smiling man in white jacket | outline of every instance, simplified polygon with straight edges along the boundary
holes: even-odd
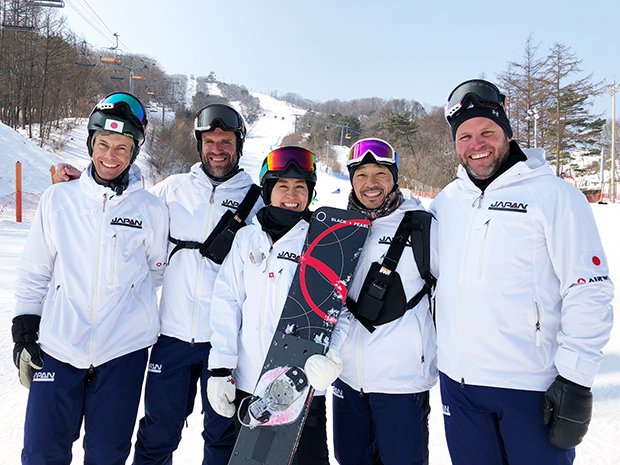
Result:
[[[142,188],[140,169],[133,164],[143,140],[147,120],[141,103],[132,95],[115,92],[99,102],[89,117],[87,146],[93,161],[79,180],[53,185],[42,195],[26,241],[22,262],[18,269],[16,316],[13,321],[14,357],[22,384],[30,388],[26,415],[22,464],[70,464],[73,442],[78,438],[83,420],[85,431],[85,464],[124,465],[130,450],[148,354],[148,347],[157,341],[159,329],[156,289],[162,281],[167,249],[168,215],[165,204]]]
[[[463,82],[450,95],[446,109],[459,160],[458,178],[446,187],[430,205],[439,225],[438,248],[440,263],[436,299],[438,358],[446,435],[453,465],[494,465],[571,464],[575,458],[575,447],[586,433],[592,410],[591,387],[611,331],[613,289],[606,260],[590,206],[581,192],[553,175],[540,149],[521,149],[512,139],[512,130],[504,109],[504,97],[492,83],[479,79]]]

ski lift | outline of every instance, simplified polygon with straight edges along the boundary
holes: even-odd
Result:
[[[5,22],[2,22],[1,26],[0,24],[0,29],[18,32],[31,32],[35,29],[33,25],[17,24],[13,24]]]
[[[29,0],[28,3],[35,6],[47,7],[58,8],[64,8],[65,5],[64,0]]]
[[[0,29],[18,32],[32,32],[35,28],[32,22],[32,15],[27,5],[13,4],[11,8],[7,11],[6,1],[3,5],[3,10],[2,12],[3,20],[0,25]]]
[[[81,44],[78,60],[75,64],[78,66],[83,67],[95,67],[96,64],[89,59],[90,55],[86,46],[86,41],[84,40]]]
[[[347,132],[346,134],[345,132],[344,138],[348,140],[352,139],[351,138],[351,134]]]

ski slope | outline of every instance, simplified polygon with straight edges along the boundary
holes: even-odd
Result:
[[[6,126],[0,124],[0,247],[0,403],[2,407],[0,421],[0,465],[19,465],[27,391],[19,383],[16,370],[12,362],[12,347],[10,328],[15,303],[14,294],[15,269],[23,248],[29,223],[15,223],[14,200],[14,177],[15,163],[19,160],[23,165],[26,208],[31,216],[39,195],[50,183],[49,167],[63,160],[82,168],[90,161],[85,147],[86,131],[83,122],[66,135],[57,155],[42,150]],[[620,456],[620,328],[615,327],[599,375],[594,386],[594,415],[589,432],[582,445],[578,447],[575,465],[613,465]],[[261,162],[270,149],[277,147],[284,136],[293,131],[296,114],[304,111],[268,96],[254,93],[260,99],[264,115],[250,127],[240,164],[257,181]],[[620,205],[593,205],[592,207],[602,235],[611,270],[611,280],[620,283],[620,243],[617,239],[617,233],[620,229]],[[202,460],[203,441],[201,436],[202,418],[198,400],[194,412],[190,417],[179,448],[174,457],[175,463],[186,465],[200,465]],[[449,465],[450,461],[444,439],[439,391],[436,386],[431,392],[430,441],[430,463],[434,465]],[[349,182],[319,170],[318,177],[316,206],[327,205],[345,208],[350,187]],[[83,463],[81,439],[74,444],[74,463]],[[142,167],[148,184],[151,180],[144,163],[147,153],[139,155],[137,163]],[[616,309],[620,300],[616,296],[615,303]],[[331,464],[337,464],[332,457]],[[142,409],[137,416],[142,417]]]

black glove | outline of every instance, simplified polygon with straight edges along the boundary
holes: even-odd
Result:
[[[565,449],[573,448],[581,442],[587,431],[591,419],[593,398],[590,388],[579,385],[558,375],[544,394],[543,423],[549,426],[549,438],[552,445]]]
[[[44,364],[41,355],[39,344],[37,343],[40,319],[40,316],[27,314],[14,317],[12,321],[12,334],[15,345],[13,351],[13,361],[19,371],[19,375],[20,383],[27,388],[31,388],[30,387],[34,373],[34,370],[38,370],[42,369]]]

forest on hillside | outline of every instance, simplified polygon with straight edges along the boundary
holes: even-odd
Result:
[[[42,145],[53,127],[59,127],[63,118],[87,117],[96,101],[110,92],[127,90],[139,97],[152,112],[160,112],[165,116],[150,123],[149,150],[154,170],[162,176],[185,169],[195,161],[195,143],[191,135],[195,112],[209,102],[238,101],[249,124],[261,114],[259,102],[244,85],[218,81],[214,70],[197,77],[167,74],[154,57],[120,52],[119,47],[97,49],[77,37],[67,26],[59,9],[40,6],[33,0],[0,0],[0,121],[14,128],[21,128]],[[507,112],[511,120],[515,138],[523,147],[543,146],[558,175],[566,171],[600,170],[596,162],[586,169],[574,163],[575,153],[595,154],[607,149],[611,141],[609,122],[592,111],[592,99],[606,90],[606,84],[581,69],[581,61],[568,46],[556,43],[547,50],[541,50],[532,37],[527,37],[522,58],[507,63],[506,69],[495,80],[507,97]],[[409,184],[416,182],[441,188],[454,177],[456,165],[453,142],[441,107],[424,107],[415,100],[368,98],[345,101],[335,99],[324,102],[315,102],[295,94],[281,93],[274,96],[307,111],[296,122],[294,132],[283,142],[302,145],[314,151],[319,159],[336,171],[343,171],[328,148],[332,145],[349,145],[357,139],[371,136],[385,138],[399,151],[403,181]],[[196,82],[195,92],[188,96],[187,88],[190,78]],[[212,93],[210,84],[217,84],[218,93]]]

